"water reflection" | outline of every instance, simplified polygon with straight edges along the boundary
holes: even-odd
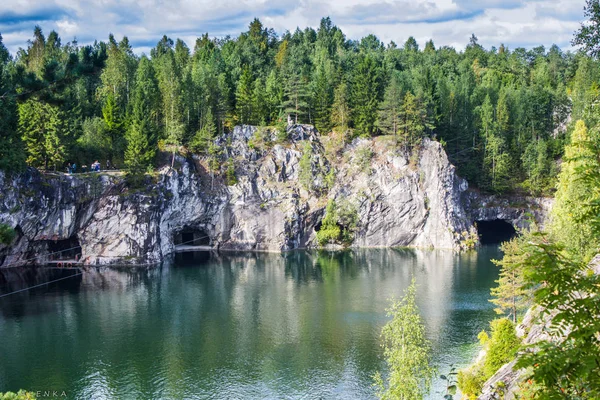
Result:
[[[491,248],[460,256],[451,252],[389,249],[334,252],[293,252],[282,254],[246,254],[182,253],[159,268],[143,269],[85,268],[80,276],[0,299],[0,355],[0,390],[15,390],[19,388],[67,390],[70,398],[169,398],[319,398],[367,398],[372,396],[372,374],[381,367],[379,333],[386,320],[385,311],[391,297],[399,297],[414,275],[418,284],[418,303],[434,344],[436,361],[442,365],[468,361],[474,351],[469,345],[494,313],[486,300],[497,271],[489,262],[490,257],[497,257],[497,249]],[[53,279],[70,272],[0,270],[0,288],[3,293]]]

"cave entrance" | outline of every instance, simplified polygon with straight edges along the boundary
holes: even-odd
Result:
[[[210,238],[206,231],[200,229],[184,228],[184,229],[175,233],[174,238],[174,246],[210,246],[211,242]]]
[[[516,235],[516,231],[513,225],[506,220],[496,219],[497,220],[481,221],[476,221],[476,224],[481,244],[485,245],[490,244],[499,244],[503,242],[508,241]]]
[[[56,260],[77,260],[81,257],[82,251],[79,241],[76,235],[74,235],[66,239],[54,240],[48,240],[47,242],[48,250],[50,254],[50,258]]]

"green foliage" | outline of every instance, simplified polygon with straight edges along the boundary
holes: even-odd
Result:
[[[354,162],[360,171],[370,175],[371,171],[371,164],[374,153],[372,149],[368,144],[358,146],[355,157]]]
[[[239,122],[242,124],[252,124],[254,121],[254,114],[255,114],[253,98],[253,83],[251,71],[247,65],[244,69],[236,90],[236,101],[237,109],[236,111],[239,117]]]
[[[492,260],[495,264],[501,268],[499,279],[495,282],[499,285],[491,289],[491,293],[494,298],[490,301],[498,307],[494,310],[499,314],[503,314],[512,319],[513,323],[517,324],[518,314],[522,312],[532,303],[532,295],[531,291],[525,289],[524,284],[528,266],[527,263],[527,253],[524,251],[523,244],[530,239],[531,235],[529,232],[522,232],[522,235],[502,244],[501,248],[504,254],[502,260]]]
[[[22,390],[19,390],[17,393],[11,392],[0,393],[0,400],[34,400],[37,398],[36,397],[35,393]]]
[[[380,106],[378,126],[384,134],[397,135],[400,133],[401,123],[401,109],[404,97],[400,73],[394,73],[391,78],[389,83],[385,90],[384,99]]]
[[[544,331],[550,338],[529,347],[518,359],[517,368],[526,368],[530,373],[529,377],[538,387],[536,396],[540,398],[562,398],[595,399],[600,398],[600,357],[598,332],[600,332],[600,298],[597,294],[600,283],[600,276],[594,273],[588,264],[568,255],[563,246],[550,242],[542,234],[537,234],[525,245],[528,255],[527,262],[530,267],[525,286],[533,289],[535,303],[541,307],[542,313],[541,318],[549,317]]]
[[[124,147],[123,138],[123,118],[120,110],[117,104],[115,96],[113,94],[109,94],[102,109],[102,113],[105,125],[105,131],[108,140],[109,158],[111,163],[115,164],[117,155],[121,152]]]
[[[214,123],[212,114],[209,110],[205,116],[205,120],[203,124],[201,129],[194,135],[189,145],[190,149],[194,152],[198,154],[204,153],[208,153],[214,143],[214,139],[216,134],[216,127]]]
[[[332,110],[331,121],[334,126],[340,127],[342,131],[346,131],[351,122],[351,114],[349,104],[349,98],[348,87],[346,83],[342,82],[335,88],[334,97],[334,101],[332,106]]]
[[[127,144],[124,156],[124,162],[130,177],[135,180],[139,178],[144,172],[152,170],[156,150],[156,146],[153,142],[156,138],[156,127],[152,119],[153,101],[157,101],[156,97],[158,92],[158,88],[151,65],[148,59],[143,58],[138,69],[136,77],[137,85],[134,92],[133,109],[130,119],[130,124],[125,136]]]
[[[515,325],[509,320],[505,318],[492,320],[490,324],[491,332],[490,336],[483,330],[478,336],[480,343],[485,350],[485,356],[477,362],[465,369],[459,371],[457,378],[458,380],[458,386],[465,397],[469,399],[477,399],[483,387],[483,384],[505,364],[513,360],[520,346],[520,339],[516,336]]]
[[[479,244],[479,236],[475,227],[471,227],[468,231],[464,231],[460,233],[460,249],[463,250],[470,251],[476,249]]]
[[[64,163],[76,161],[80,165],[106,158],[115,166],[123,166],[128,142],[148,141],[147,150],[156,152],[159,143],[168,145],[174,156],[184,145],[198,153],[207,153],[211,139],[230,130],[238,123],[277,126],[284,142],[286,121],[314,124],[324,135],[333,130],[346,142],[354,135],[394,134],[407,151],[418,145],[424,137],[431,136],[444,143],[451,162],[457,166],[458,172],[481,190],[496,193],[523,191],[535,194],[550,194],[554,187],[557,161],[561,157],[568,114],[585,121],[591,130],[600,120],[593,106],[600,97],[600,62],[584,55],[562,52],[558,47],[527,49],[483,49],[474,37],[464,52],[428,43],[422,51],[412,37],[403,47],[385,46],[372,34],[359,41],[350,40],[326,17],[317,29],[301,29],[278,36],[256,19],[247,30],[234,37],[215,39],[207,35],[198,38],[192,50],[181,40],[163,36],[150,51],[150,57],[136,56],[127,37],[117,40],[114,36],[90,46],[62,42],[55,31],[46,36],[36,27],[31,41],[13,58],[0,42],[0,169],[20,171],[26,159],[31,166],[62,169]],[[135,114],[140,92],[144,94],[144,128],[139,128],[140,118]]]
[[[64,114],[57,106],[37,101],[31,99],[19,105],[19,131],[26,148],[28,164],[38,167],[42,167],[47,170],[52,167],[56,170],[65,162],[67,154],[67,144],[70,134],[66,119]]]
[[[355,123],[356,131],[359,135],[366,136],[372,135],[375,131],[375,125],[377,118],[377,113],[379,100],[380,72],[380,68],[372,57],[367,55],[360,58],[357,65],[354,75],[355,79],[352,86],[353,106],[353,119]]]
[[[464,397],[469,400],[476,400],[481,391],[486,380],[483,370],[480,366],[476,365],[471,367],[467,369],[459,370],[457,378],[458,385]]]
[[[487,343],[487,351],[483,367],[484,374],[487,379],[497,372],[497,370],[505,364],[513,360],[520,346],[521,340],[516,336],[515,326],[511,321],[505,318],[493,320],[490,324],[491,332],[490,340]]]
[[[380,399],[422,399],[429,391],[434,369],[430,366],[431,352],[431,346],[425,335],[425,328],[416,304],[416,286],[414,278],[401,301],[395,301],[388,310],[388,316],[392,318],[382,329],[383,348],[389,371],[386,381],[378,372],[375,378],[375,385],[378,390],[377,394]]]
[[[594,57],[598,57],[600,54],[600,2],[597,0],[587,0],[586,3],[584,16],[587,22],[586,24],[582,24],[579,30],[576,34],[572,42],[573,46],[582,46],[583,50]]]
[[[345,200],[337,202],[333,199],[330,199],[326,207],[325,214],[320,227],[316,234],[317,241],[320,246],[331,244],[341,244],[348,245],[354,240],[354,233],[357,227],[358,219],[358,215],[356,207],[352,205],[349,201]]]
[[[90,160],[104,160],[109,158],[110,150],[110,143],[107,137],[104,119],[97,117],[84,120],[82,124],[82,133],[76,143],[77,151],[74,155],[74,159],[80,166],[90,162]]]
[[[338,216],[336,204],[334,199],[330,199],[326,207],[325,216],[322,221],[320,229],[317,231],[316,236],[318,244],[322,246],[332,243],[336,243],[340,239],[341,235],[341,229],[338,223]]]
[[[312,145],[309,141],[305,141],[303,146],[303,150],[301,158],[299,162],[299,181],[304,188],[308,191],[311,191],[313,188],[314,175],[313,170],[313,150]]]
[[[226,182],[228,186],[232,186],[236,184],[237,182],[237,178],[235,172],[235,168],[234,163],[232,159],[229,159],[227,162],[226,178]]]
[[[25,155],[23,145],[17,127],[18,120],[17,107],[17,103],[11,97],[1,96],[0,101],[0,169],[11,172],[17,172],[22,170],[25,165]],[[4,45],[0,33],[0,93],[7,93],[13,90],[13,82],[6,67],[5,67],[10,58],[8,51]]]
[[[446,391],[443,398],[446,400],[453,400],[453,399],[457,392],[457,377],[458,373],[452,364],[448,373],[440,375],[440,379],[444,381],[446,386]]]
[[[421,100],[413,95],[412,93],[408,92],[404,97],[400,110],[400,122],[398,131],[401,137],[401,142],[404,147],[412,148],[420,144],[422,139],[425,135],[426,129],[432,129],[433,126],[429,120],[425,106]]]
[[[14,239],[16,235],[16,233],[14,229],[10,226],[2,223],[0,223],[0,244],[8,245],[11,244]]]
[[[595,142],[600,138],[595,130],[591,136],[583,121],[577,121],[576,126],[571,135],[571,143],[565,147],[565,159],[562,165],[553,208],[551,216],[551,225],[550,229],[554,237],[585,260],[589,260],[598,250],[600,243],[600,232],[593,231],[588,214],[590,210],[585,206],[593,200],[592,196],[596,182],[584,178],[589,171],[600,171],[600,161],[597,157],[600,153],[593,148]]]

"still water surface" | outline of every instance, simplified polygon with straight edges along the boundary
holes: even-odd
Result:
[[[488,296],[498,271],[489,259],[501,257],[497,247],[484,247],[477,252],[459,255],[444,251],[396,250],[363,250],[332,253],[296,252],[281,254],[232,254],[208,256],[206,252],[183,254],[159,268],[141,269],[89,268],[80,275],[40,288],[0,298],[0,390],[64,391],[69,399],[266,399],[364,399],[373,398],[372,375],[385,368],[379,344],[381,327],[387,320],[385,310],[391,297],[400,297],[414,275],[418,285],[418,303],[434,348],[434,360],[443,374],[451,364],[466,365],[477,352],[476,336],[495,315]],[[0,294],[57,278],[75,271],[0,269]],[[441,399],[442,382],[437,381],[430,398]]]

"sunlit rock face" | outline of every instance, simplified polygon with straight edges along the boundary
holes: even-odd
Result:
[[[540,198],[520,196],[504,196],[485,195],[474,191],[465,192],[463,203],[468,216],[471,221],[486,221],[503,220],[509,222],[516,228],[527,228],[533,221],[542,229],[548,221],[548,217],[553,204],[553,198]]]
[[[342,141],[336,146],[331,137],[323,138],[311,125],[293,125],[288,128],[285,140],[276,131],[238,125],[231,133],[216,138],[225,158],[220,173],[210,173],[203,159],[177,157],[175,168],[165,167],[143,189],[131,190],[120,174],[42,174],[32,169],[14,178],[0,173],[0,221],[15,228],[17,236],[10,246],[0,245],[0,266],[49,262],[57,250],[85,264],[128,264],[155,263],[171,252],[184,231],[206,237],[209,246],[223,250],[283,251],[316,246],[315,233],[320,227],[327,203],[331,199],[353,210],[356,220],[349,245],[356,247],[382,247],[405,246],[441,248],[456,248],[475,220],[491,215],[497,216],[507,208],[489,207],[469,193],[467,182],[456,174],[439,142],[425,139],[419,149],[410,153],[391,138],[357,139],[345,146]],[[225,177],[227,168],[235,170],[235,181],[227,185]]]

